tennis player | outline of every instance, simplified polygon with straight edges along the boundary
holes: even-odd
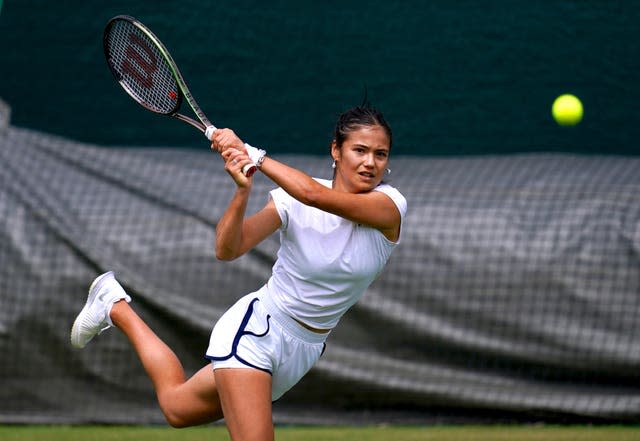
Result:
[[[161,410],[172,427],[184,427],[203,424],[224,418],[232,441],[273,440],[272,403],[298,382],[318,360],[324,351],[326,339],[342,317],[380,273],[400,239],[401,227],[407,208],[406,200],[398,190],[383,182],[388,166],[392,137],[391,129],[380,112],[369,106],[358,106],[339,115],[330,149],[335,173],[332,180],[316,179],[267,156],[264,151],[245,144],[231,129],[217,129],[213,136],[212,149],[222,154],[226,170],[235,182],[236,190],[216,230],[216,256],[223,260],[232,260],[242,255],[279,229],[281,243],[271,276],[262,288],[243,297],[220,318],[213,329],[206,355],[211,362],[187,380],[182,365],[172,350],[149,328],[129,305],[131,299],[109,271],[92,283],[86,304],[73,325],[71,339],[73,346],[84,347],[95,335],[112,326],[119,328],[129,339],[154,385]],[[253,181],[242,173],[243,166],[252,162],[278,186],[262,209],[248,217],[245,212]]]

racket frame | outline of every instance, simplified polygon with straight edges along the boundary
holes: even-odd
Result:
[[[103,39],[103,45],[108,64],[111,71],[125,91],[138,103],[150,111],[174,117],[193,126],[205,134],[208,127],[215,127],[206,116],[191,93],[177,65],[168,50],[161,41],[151,30],[138,20],[131,16],[127,15],[117,15],[109,20],[105,28]],[[131,90],[118,71],[112,65],[108,49],[109,44],[108,39],[111,27],[118,21],[124,21],[128,22],[146,35],[152,44],[156,47],[163,58],[177,83],[179,90],[178,99],[174,111],[167,113],[159,112],[148,107],[145,103],[138,99],[137,94]],[[199,121],[182,114],[177,111],[181,104],[183,98],[187,103],[197,117]]]
[[[123,89],[139,104],[146,109],[152,112],[173,117],[186,123],[201,131],[211,142],[213,133],[217,129],[209,120],[196,101],[189,89],[176,63],[168,50],[161,41],[151,30],[138,20],[131,16],[127,15],[117,15],[110,19],[105,28],[103,35],[103,47],[108,66],[114,76]],[[139,99],[138,95],[132,90],[123,79],[121,74],[112,64],[111,57],[109,53],[109,37],[111,29],[117,21],[126,21],[141,31],[158,50],[166,63],[176,82],[178,87],[177,99],[173,111],[166,113],[151,108]],[[198,119],[196,120],[178,112],[183,99],[184,98],[191,109]],[[255,164],[248,164],[243,167],[243,173],[248,177],[252,175],[257,169]]]

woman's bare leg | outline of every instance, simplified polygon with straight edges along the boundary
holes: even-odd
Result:
[[[215,378],[225,417],[225,421],[232,441],[274,441],[274,429],[272,419],[272,410],[271,391],[272,379],[268,373],[252,368],[221,368],[215,370]]]
[[[220,419],[222,415],[222,409],[219,398],[213,369],[210,365],[204,367],[188,380],[186,380],[184,370],[181,363],[173,351],[160,339],[125,301],[120,301],[115,303],[111,309],[110,317],[114,325],[126,335],[134,348],[143,366],[154,386],[160,407],[168,423],[174,427],[185,427],[207,423]]]

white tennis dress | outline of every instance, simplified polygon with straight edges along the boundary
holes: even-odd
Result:
[[[360,225],[341,217],[301,203],[280,188],[270,192],[282,221],[280,233],[280,247],[271,277],[266,284],[267,290],[274,302],[286,313],[315,328],[334,328],[344,314],[361,296],[382,270],[393,250],[399,242],[391,242],[379,230]],[[396,188],[382,183],[374,190],[385,193],[394,201],[403,220],[407,209],[406,200]],[[321,184],[331,188],[332,181],[316,179]]]
[[[282,222],[280,230],[280,247],[271,277],[261,289],[242,298],[223,315],[213,329],[206,357],[210,359],[214,368],[255,368],[272,374],[272,400],[277,399],[300,380],[319,358],[324,350],[327,333],[319,334],[304,328],[296,320],[315,328],[330,329],[336,326],[342,316],[355,303],[380,273],[398,242],[389,241],[379,230],[358,224],[336,215],[303,204],[279,188],[270,192]],[[383,192],[395,202],[403,221],[407,208],[407,201],[398,190],[387,184],[381,184],[373,190]],[[331,188],[332,180],[316,179],[321,184]]]

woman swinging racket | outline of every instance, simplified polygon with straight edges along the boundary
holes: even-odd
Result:
[[[380,112],[368,105],[348,109],[338,119],[331,147],[334,169],[333,180],[316,179],[267,156],[264,151],[245,144],[231,129],[217,129],[212,136],[212,149],[221,154],[227,171],[237,188],[216,230],[216,256],[222,260],[232,260],[244,254],[279,229],[281,243],[271,276],[261,289],[241,298],[222,316],[213,329],[206,355],[211,362],[187,380],[181,364],[171,349],[146,325],[129,304],[130,298],[110,272],[98,277],[91,286],[86,304],[73,325],[71,339],[73,346],[83,347],[96,335],[112,325],[119,328],[129,339],[154,385],[160,406],[170,426],[183,427],[204,424],[224,417],[232,441],[273,440],[272,403],[298,382],[320,358],[330,331],[380,273],[400,239],[401,225],[407,209],[406,200],[398,190],[382,182],[387,170],[392,138],[391,129]],[[277,185],[264,208],[247,217],[245,213],[253,181],[242,173],[242,167],[252,162]]]

